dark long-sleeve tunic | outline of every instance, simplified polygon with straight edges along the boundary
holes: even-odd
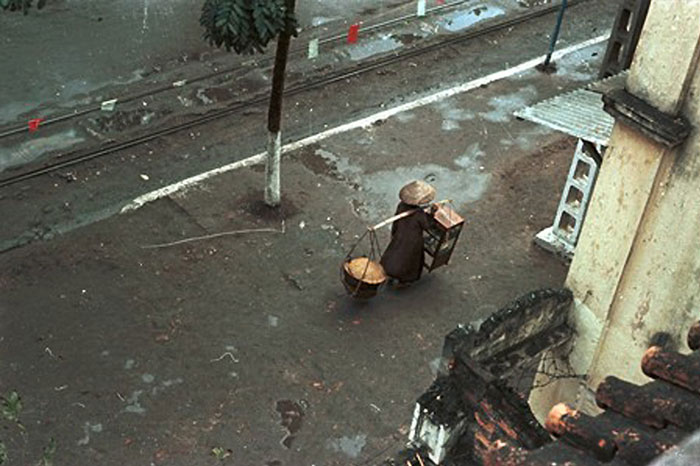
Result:
[[[428,216],[421,208],[418,211],[393,223],[391,233],[391,241],[381,259],[381,263],[387,275],[402,282],[412,282],[420,278],[424,264],[423,239],[423,230],[428,228],[429,223]],[[418,208],[401,202],[397,207],[396,214]]]

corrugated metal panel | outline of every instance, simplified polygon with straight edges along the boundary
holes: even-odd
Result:
[[[614,118],[603,110],[602,94],[586,89],[581,89],[560,95],[516,111],[514,116],[544,125],[567,134],[598,144],[607,145],[614,123]]]
[[[629,73],[627,69],[615,75],[605,78],[601,80],[595,81],[586,86],[587,89],[593,91],[600,93],[604,93],[609,91],[613,89],[621,88],[625,87],[626,80]]]

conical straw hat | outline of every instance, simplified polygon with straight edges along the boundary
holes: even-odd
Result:
[[[421,180],[415,180],[405,185],[400,191],[399,196],[400,200],[409,205],[421,205],[426,204],[434,200],[436,193],[435,188],[429,184]]]

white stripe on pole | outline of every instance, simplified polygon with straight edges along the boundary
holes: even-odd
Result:
[[[308,59],[313,59],[318,57],[319,53],[319,40],[320,39],[316,38],[310,41],[308,45]]]
[[[418,17],[425,16],[426,12],[426,0],[418,0],[417,7],[417,15]]]

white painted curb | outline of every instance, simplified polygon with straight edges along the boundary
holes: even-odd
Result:
[[[499,71],[451,88],[435,93],[342,125],[285,145],[281,148],[283,153],[299,149],[321,141],[329,137],[355,129],[369,126],[378,121],[383,120],[400,113],[441,101],[452,96],[470,91],[477,88],[531,69],[543,62],[547,56],[543,55],[505,70]],[[240,168],[246,167],[264,162],[267,154],[263,152],[244,159],[194,176],[137,197],[123,207],[119,213],[124,213],[135,210],[148,203],[182,190],[187,189],[211,177]],[[554,52],[552,56],[553,61],[590,46],[598,44],[608,39],[610,35],[610,31],[601,35]]]

